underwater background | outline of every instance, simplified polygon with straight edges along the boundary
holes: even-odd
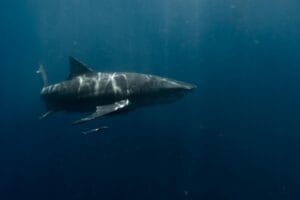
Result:
[[[1,111],[0,150],[0,199],[131,199],[155,200],[176,199],[223,199],[227,200],[280,199],[300,199],[300,89],[300,1],[296,0],[105,0],[47,0],[0,1],[0,20],[1,92],[0,107]],[[90,123],[87,127],[106,125],[110,127],[102,133],[90,135],[81,135],[82,126],[71,126],[69,123],[83,115],[64,113],[59,113],[44,120],[38,120],[38,116],[46,110],[39,96],[42,85],[40,77],[35,74],[39,64],[45,65],[51,84],[66,79],[69,68],[67,58],[72,55],[98,71],[132,71],[160,75],[197,84],[197,90],[175,103],[138,109],[125,115],[103,118]]]

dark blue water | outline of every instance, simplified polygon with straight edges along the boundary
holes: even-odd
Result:
[[[171,199],[224,199],[228,200],[277,199],[300,199],[300,126],[300,2],[296,0],[216,0],[55,0],[47,1],[1,1],[0,24],[1,85],[0,178],[0,199],[129,199],[160,200]],[[36,119],[45,109],[38,95],[43,84],[35,73],[38,64],[45,64],[51,83],[64,80],[68,74],[68,55],[74,56],[100,71],[133,71],[161,75],[197,84],[198,88],[196,92],[173,104],[143,108],[122,116],[101,119],[91,123],[91,127],[104,124],[111,127],[102,134],[85,136],[80,133],[83,127],[72,127],[69,122],[81,116],[70,114],[60,113],[42,121]]]

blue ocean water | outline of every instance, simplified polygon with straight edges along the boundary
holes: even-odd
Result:
[[[300,199],[300,130],[299,126],[300,112],[300,2],[296,0],[222,0],[218,1],[204,0],[55,0],[42,1],[27,0],[23,1],[2,1],[0,16],[1,93],[0,170],[0,200],[23,199],[156,199],[223,199],[227,200],[278,199]],[[68,73],[68,58],[71,54],[99,71],[133,71],[161,75],[197,84],[199,88],[176,103],[139,109],[126,115],[110,117],[91,122],[88,126],[107,125],[111,128],[100,134],[84,136],[80,132],[82,128],[69,125],[81,115],[60,113],[41,121],[37,117],[45,110],[39,96],[42,85],[40,78],[35,74],[38,64],[44,64],[51,83],[64,80]]]

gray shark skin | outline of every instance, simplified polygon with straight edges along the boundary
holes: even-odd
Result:
[[[118,72],[108,73],[96,72],[74,58],[70,56],[69,60],[70,64],[70,73],[66,81],[50,85],[49,86],[46,74],[42,66],[40,68],[37,72],[41,74],[44,81],[44,86],[41,91],[41,98],[45,103],[47,111],[41,118],[43,118],[54,112],[60,111],[75,112],[92,112],[89,116],[86,117],[74,122],[74,124],[84,123],[102,116],[122,112],[129,111],[138,107],[150,105],[158,103],[168,103],[173,102],[185,95],[188,92],[193,90],[197,87],[191,84],[167,78],[146,74],[126,72]]]

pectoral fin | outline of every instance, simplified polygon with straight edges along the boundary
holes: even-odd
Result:
[[[115,104],[110,104],[102,106],[97,106],[97,108],[95,112],[90,115],[86,117],[81,119],[74,122],[73,121],[74,126],[75,124],[79,124],[84,123],[102,116],[118,111],[125,108],[129,105],[129,101],[127,98],[126,100],[122,100],[114,103]]]

